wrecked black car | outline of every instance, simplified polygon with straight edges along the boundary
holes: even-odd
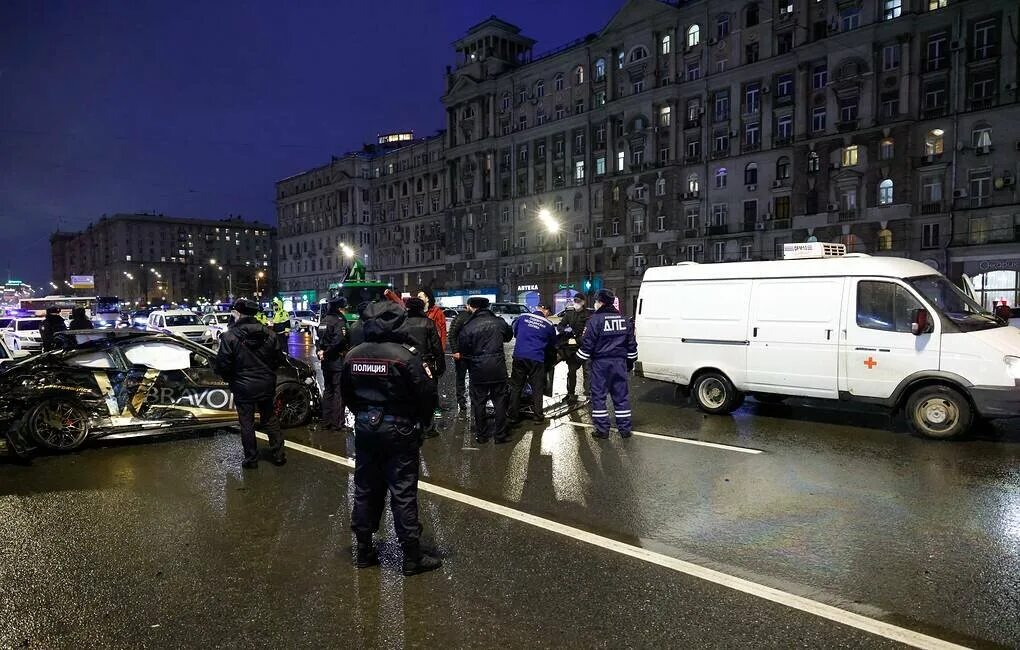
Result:
[[[128,437],[218,427],[237,422],[231,390],[213,370],[214,351],[197,344],[168,334],[122,330],[68,332],[61,335],[64,349],[36,356],[7,367],[0,376],[0,431],[17,457],[28,457],[39,451],[60,452],[72,451],[91,439]],[[283,428],[305,425],[320,408],[320,395],[311,365],[288,356],[277,372],[276,405]]]

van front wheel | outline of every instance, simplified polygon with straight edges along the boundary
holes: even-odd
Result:
[[[973,413],[970,405],[966,398],[956,390],[945,386],[936,385],[921,388],[912,394],[908,400],[906,413],[912,428],[923,436],[936,439],[949,439],[965,433],[971,426],[973,419]]]
[[[728,414],[740,407],[744,400],[744,394],[738,391],[724,374],[714,372],[709,372],[699,376],[693,387],[692,394],[699,409],[710,414]]]

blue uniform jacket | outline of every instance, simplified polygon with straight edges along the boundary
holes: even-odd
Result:
[[[513,356],[515,358],[539,362],[545,362],[547,350],[554,348],[557,337],[556,329],[548,319],[541,315],[529,313],[521,316],[514,321],[513,328],[516,341]]]
[[[593,314],[586,325],[577,354],[578,358],[584,361],[612,358],[625,359],[631,362],[636,361],[638,354],[634,331],[629,321],[614,308],[609,306],[604,306]]]

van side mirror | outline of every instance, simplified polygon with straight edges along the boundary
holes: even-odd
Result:
[[[918,336],[932,332],[934,328],[930,315],[925,309],[914,310],[911,328],[911,333],[916,336]]]

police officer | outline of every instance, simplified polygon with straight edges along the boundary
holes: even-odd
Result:
[[[339,431],[344,428],[344,406],[341,396],[340,385],[344,356],[350,349],[350,335],[345,315],[346,299],[342,296],[331,299],[327,304],[326,313],[317,329],[317,356],[321,364],[324,382],[322,414],[323,429]]]
[[[474,314],[458,334],[458,351],[466,361],[471,380],[471,395],[475,442],[483,444],[494,438],[497,443],[510,442],[507,431],[508,398],[507,381],[508,375],[503,344],[513,339],[513,331],[508,323],[489,310],[489,299],[479,296],[475,296],[468,299],[468,309]],[[491,399],[494,407],[494,416],[490,419],[486,410],[486,402]]]
[[[426,312],[426,303],[418,297],[409,297],[404,300],[406,311],[406,319],[402,328],[412,342],[419,350],[423,359],[429,366],[436,381],[445,371],[445,357],[443,344],[435,323]]]
[[[575,403],[579,400],[576,393],[578,369],[583,371],[583,391],[586,396],[589,392],[589,374],[587,364],[582,362],[576,355],[581,337],[592,312],[586,307],[584,294],[578,293],[573,298],[557,327],[560,338],[559,343],[560,353],[567,365],[567,403]]]
[[[595,428],[592,434],[595,438],[605,439],[609,437],[609,412],[606,405],[607,393],[612,400],[617,429],[623,439],[631,436],[632,427],[627,373],[632,370],[637,358],[637,346],[633,326],[615,307],[615,294],[607,289],[602,289],[595,295],[595,312],[588,321],[576,356],[583,362],[590,362],[591,401],[592,417]]]
[[[85,307],[76,307],[72,309],[69,330],[86,330],[93,329],[94,327],[91,320],[87,317]]]
[[[286,354],[288,350],[289,337],[291,321],[290,316],[284,308],[283,302],[279,297],[272,299],[272,313],[262,313],[258,315],[259,322],[271,328],[278,337],[281,350]]]
[[[510,390],[509,417],[512,425],[521,421],[520,402],[525,385],[531,385],[532,418],[539,423],[544,421],[544,398],[546,379],[546,360],[554,350],[556,341],[556,330],[548,318],[551,312],[549,306],[539,305],[534,313],[523,314],[515,320],[512,328],[515,340],[510,381]]]
[[[442,561],[422,550],[417,498],[421,437],[422,428],[431,420],[438,396],[431,370],[401,328],[406,318],[406,311],[395,303],[384,301],[368,305],[362,314],[366,342],[349,351],[343,366],[341,389],[344,401],[355,414],[355,486],[352,525],[357,541],[355,562],[358,568],[366,568],[380,562],[371,537],[379,527],[388,488],[395,529],[403,551],[402,573],[409,576],[439,568]]]
[[[455,392],[458,406],[462,413],[467,410],[466,395],[467,361],[463,358],[459,348],[459,335],[462,329],[471,318],[473,314],[472,310],[464,309],[458,313],[451,323],[448,335],[449,347],[454,360],[455,372]]]
[[[255,413],[259,414],[262,426],[268,433],[270,444],[271,462],[278,466],[285,465],[284,440],[274,404],[277,379],[276,370],[283,362],[284,356],[275,333],[255,319],[260,305],[248,299],[238,299],[231,308],[235,320],[235,324],[220,336],[218,352],[214,362],[215,371],[229,384],[237,411],[244,455],[242,466],[247,469],[257,468],[258,454],[255,427]]]
[[[52,306],[46,309],[46,314],[40,325],[40,334],[42,350],[44,352],[58,349],[59,347],[56,335],[60,332],[67,331],[67,326],[62,316],[60,307],[56,306]]]

